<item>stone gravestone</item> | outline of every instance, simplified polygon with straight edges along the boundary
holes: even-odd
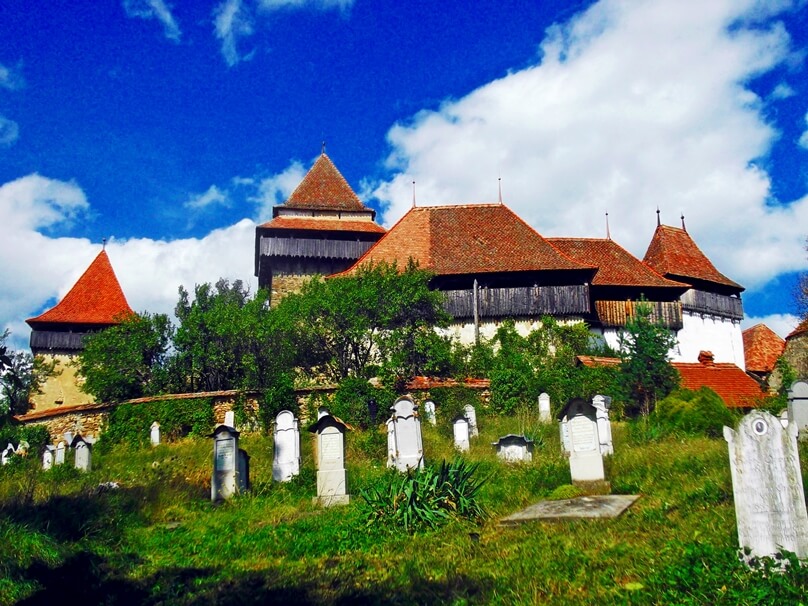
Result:
[[[793,552],[801,559],[808,557],[808,516],[803,488],[797,444],[797,427],[793,422],[785,429],[778,419],[764,411],[753,411],[742,419],[736,430],[724,426],[724,436],[728,444],[739,544],[742,550],[748,548],[749,554],[742,555],[750,566],[754,557],[775,556],[783,549]]]
[[[65,441],[60,441],[56,446],[55,460],[54,463],[56,465],[61,465],[65,463]]]
[[[276,417],[274,424],[274,455],[272,471],[274,481],[284,482],[289,481],[300,473],[300,442],[299,423],[290,410],[282,410]]]
[[[797,426],[797,434],[800,439],[808,437],[808,382],[804,381],[796,381],[792,385],[788,392],[788,403],[789,421]]]
[[[456,449],[462,452],[467,452],[469,449],[469,441],[470,437],[469,422],[468,418],[464,415],[458,415],[452,420],[453,426],[454,445]]]
[[[155,421],[150,428],[150,442],[152,446],[158,446],[161,442],[160,426],[159,423]]]
[[[345,447],[344,434],[351,428],[324,408],[324,414],[318,418],[317,422],[310,427],[309,431],[316,434],[317,470],[317,496],[312,500],[324,506],[340,505],[349,503],[350,498],[347,492],[347,476],[345,466]]]
[[[391,465],[401,472],[405,472],[409,469],[423,468],[423,447],[420,422],[417,404],[408,396],[403,396],[398,399],[391,408],[392,413],[393,455]],[[389,432],[392,426],[388,423],[388,449],[390,445]]]
[[[77,434],[70,445],[75,454],[74,463],[75,468],[84,471],[91,471],[91,444],[79,434]]]
[[[568,402],[559,413],[559,419],[566,428],[568,442],[571,477],[574,484],[579,483],[601,482],[605,480],[605,474],[598,433],[598,427],[595,409],[592,404],[581,398],[574,398]],[[562,429],[562,437],[566,431]]]
[[[552,420],[550,402],[550,398],[549,394],[545,393],[541,393],[538,398],[539,414],[539,421],[542,423],[549,424]]]
[[[52,468],[54,464],[55,454],[56,448],[52,445],[45,445],[43,450],[42,461],[43,470],[48,470]]]
[[[72,444],[74,435],[72,432],[64,432],[63,437],[67,446],[69,447]]]
[[[8,443],[6,448],[0,454],[0,463],[3,465],[7,465],[12,457],[16,452],[14,446],[10,443]]]
[[[395,438],[394,434],[395,430],[394,420],[392,416],[386,421],[387,435],[387,468],[394,466],[395,452]]]
[[[429,423],[434,426],[436,423],[436,417],[435,404],[432,400],[427,400],[424,404],[424,415]]]
[[[787,428],[789,424],[789,414],[787,409],[785,409],[779,414],[779,419],[781,423],[784,428]]]
[[[497,453],[498,458],[507,462],[513,462],[532,461],[534,446],[533,441],[528,439],[523,435],[509,434],[502,437],[496,442],[492,444]]]
[[[216,501],[231,498],[239,489],[241,483],[237,477],[239,473],[239,453],[238,440],[240,433],[232,427],[223,424],[216,427],[213,433],[208,436],[214,439],[213,458],[213,469],[211,483],[211,500]]]
[[[240,448],[238,449],[238,473],[236,479],[238,491],[241,492],[249,490],[250,486],[249,471],[250,467],[249,463],[250,457],[246,451]]]
[[[468,420],[469,428],[469,437],[476,437],[479,435],[477,422],[476,411],[474,407],[470,404],[465,406],[464,411],[465,415]]]
[[[235,428],[235,415],[233,410],[229,410],[225,412],[224,425]]]
[[[592,401],[592,405],[595,410],[596,421],[597,421],[600,451],[603,456],[612,455],[614,452],[609,414],[612,398],[607,396],[599,395],[595,395]]]

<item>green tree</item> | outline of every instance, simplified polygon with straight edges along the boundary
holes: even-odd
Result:
[[[86,379],[82,389],[102,402],[117,402],[134,398],[164,393],[168,387],[168,354],[173,328],[167,315],[142,313],[128,317],[119,324],[87,336],[77,361],[79,373]]]
[[[54,361],[49,362],[38,356],[32,356],[29,352],[10,351],[5,342],[11,334],[6,329],[0,336],[0,410],[4,416],[26,413],[30,407],[30,396],[41,392],[41,388],[49,376],[54,374],[56,365]]]
[[[636,313],[627,322],[625,328],[620,335],[620,371],[619,380],[627,402],[626,412],[633,415],[638,413],[647,416],[653,408],[656,401],[666,396],[678,386],[679,380],[678,372],[669,364],[669,352],[676,344],[676,338],[673,333],[660,323],[653,321],[651,317],[652,311],[651,306],[642,298],[635,307]]]

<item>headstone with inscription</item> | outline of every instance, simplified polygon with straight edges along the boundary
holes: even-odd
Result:
[[[235,428],[235,414],[233,410],[229,410],[225,412],[224,425]]]
[[[427,400],[424,404],[424,415],[428,422],[432,425],[436,425],[436,416],[435,403],[431,400]]]
[[[789,418],[790,422],[796,425],[797,429],[798,438],[801,439],[808,437],[808,382],[800,380],[793,383],[788,392],[788,404]]]
[[[523,435],[509,434],[505,436],[500,437],[498,441],[492,444],[497,453],[498,458],[506,462],[515,462],[532,461],[534,446],[533,441],[528,439]]]
[[[469,428],[469,437],[476,437],[479,435],[477,419],[475,407],[469,404],[464,407],[464,411],[465,415],[468,420]]]
[[[75,468],[84,471],[91,471],[91,444],[79,434],[77,434],[70,445],[74,452],[74,464]]]
[[[300,442],[299,423],[290,410],[282,410],[276,417],[274,424],[274,441],[273,480],[281,482],[287,482],[300,473]]]
[[[56,448],[52,445],[46,445],[43,449],[42,458],[42,462],[43,470],[48,470],[52,468],[54,464],[55,454]]]
[[[242,483],[238,480],[239,470],[239,450],[238,441],[240,433],[232,427],[223,424],[217,426],[212,434],[208,436],[214,439],[213,458],[213,469],[211,481],[211,500],[216,501],[229,499],[237,493]]]
[[[152,446],[156,446],[161,443],[160,426],[156,420],[150,427],[150,442]]]
[[[423,468],[424,464],[423,457],[423,447],[420,420],[418,413],[418,406],[409,395],[398,398],[391,409],[392,413],[393,454],[392,462],[389,466],[395,467],[398,471],[405,472],[409,469]],[[388,434],[388,446],[389,444],[389,432]]]
[[[598,432],[598,427],[595,409],[591,403],[581,398],[574,398],[567,403],[559,413],[559,419],[562,425],[566,425],[566,429],[562,429],[562,438],[566,431],[569,449],[570,470],[573,483],[601,482],[605,480],[605,474]]]
[[[467,452],[470,446],[469,442],[470,438],[469,419],[464,415],[457,415],[452,421],[453,426],[454,448],[462,452]]]
[[[550,402],[550,398],[549,394],[543,392],[539,395],[538,399],[539,413],[539,419],[540,423],[549,424],[552,420]]]
[[[601,454],[605,456],[614,454],[614,449],[612,439],[611,423],[609,417],[609,411],[611,406],[612,398],[608,396],[597,395],[592,398],[592,405],[595,410],[595,415],[597,424],[600,449]]]
[[[752,566],[754,558],[768,556],[777,558],[783,549],[793,552],[801,559],[808,557],[808,518],[797,444],[797,426],[792,422],[785,429],[778,419],[764,411],[756,410],[743,417],[736,430],[724,426],[724,436],[728,444],[739,543],[744,560]]]
[[[65,456],[66,446],[64,441],[59,441],[57,445],[56,444],[55,458],[54,465],[61,465],[65,463]]]
[[[345,466],[345,445],[344,434],[351,428],[338,418],[331,415],[325,408],[324,414],[318,418],[317,422],[309,427],[309,431],[316,434],[317,486],[317,495],[313,502],[326,506],[345,504],[349,503],[350,499],[347,489],[347,476]]]

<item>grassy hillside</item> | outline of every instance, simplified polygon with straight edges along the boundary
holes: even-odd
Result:
[[[54,604],[79,595],[89,604],[240,604],[263,603],[337,604],[791,604],[808,603],[808,570],[795,567],[785,575],[750,572],[737,562],[735,522],[726,442],[719,439],[697,438],[649,440],[628,424],[614,427],[615,455],[606,462],[614,493],[642,494],[642,498],[619,519],[532,523],[516,527],[498,527],[497,519],[548,496],[570,480],[567,462],[560,455],[556,425],[541,428],[523,419],[480,419],[481,434],[466,457],[479,463],[478,476],[488,478],[479,496],[491,517],[481,524],[456,519],[443,527],[410,535],[388,524],[369,524],[359,491],[385,482],[386,435],[373,432],[349,433],[347,462],[352,503],[346,507],[323,510],[311,504],[315,482],[309,434],[303,436],[304,464],[301,477],[286,485],[271,483],[272,439],[261,435],[242,435],[241,445],[251,456],[252,492],[219,505],[209,502],[212,441],[190,439],[152,449],[115,448],[112,453],[95,452],[92,472],[83,475],[66,466],[42,473],[34,460],[0,468],[0,603]],[[502,435],[527,431],[540,442],[531,465],[505,465],[496,460],[490,444]],[[452,457],[450,438],[425,424],[424,443],[429,462]],[[803,471],[808,469],[808,448],[801,451]],[[104,482],[118,482],[119,489],[104,489]]]

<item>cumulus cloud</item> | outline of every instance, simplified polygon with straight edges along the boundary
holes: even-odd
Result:
[[[796,327],[800,320],[797,316],[790,314],[774,314],[762,317],[746,317],[741,323],[741,328],[744,330],[761,323],[766,324],[768,327],[782,338],[787,337]]]
[[[386,162],[393,176],[368,189],[385,206],[384,221],[390,226],[411,206],[413,179],[417,182],[419,205],[496,201],[498,176],[502,176],[503,201],[544,235],[552,236],[605,236],[605,212],[609,212],[612,238],[642,258],[655,226],[657,205],[665,223],[678,225],[680,212],[685,214],[689,232],[719,269],[750,288],[759,286],[778,273],[804,269],[804,226],[808,224],[808,197],[782,204],[771,204],[769,175],[754,162],[765,155],[778,132],[764,119],[764,101],[744,86],[746,82],[790,58],[790,36],[777,20],[766,19],[754,1],[716,0],[706,3],[660,0],[656,2],[603,0],[568,21],[547,29],[536,63],[478,88],[463,98],[445,101],[438,109],[421,112],[389,129],[388,138],[392,150]]]
[[[18,124],[14,121],[4,117],[5,116],[0,115],[0,146],[10,146],[19,138],[19,129]]]
[[[128,17],[146,19],[157,19],[163,26],[165,37],[175,42],[179,42],[181,38],[181,31],[171,11],[172,7],[162,0],[123,0],[123,6]]]
[[[251,36],[254,32],[253,18],[246,6],[242,4],[241,0],[225,0],[213,10],[215,35],[221,42],[221,52],[227,64],[231,67],[243,60],[249,59],[252,55],[240,55],[238,48],[238,43],[241,38]]]
[[[0,291],[0,330],[7,327],[13,331],[13,347],[27,348],[27,326],[24,321],[56,303],[73,285],[101,249],[101,245],[85,239],[58,235],[57,231],[66,232],[73,221],[88,214],[92,210],[79,184],[34,175],[28,176],[0,185],[0,280],[5,285]],[[253,275],[252,258],[255,222],[245,219],[233,225],[213,231],[205,237],[166,241],[149,239],[111,240],[106,249],[130,305],[136,310],[173,314],[180,284],[192,291],[195,284],[215,281],[221,277],[251,284]]]
[[[306,174],[306,170],[299,161],[293,161],[285,170],[270,177],[260,179],[257,183],[257,194],[250,199],[257,205],[257,219],[259,223],[269,220],[272,216],[272,207],[282,203],[288,198]]]
[[[204,209],[208,207],[216,205],[229,206],[230,202],[228,194],[220,189],[215,185],[211,185],[208,190],[201,194],[192,195],[183,205],[187,208],[198,210]]]

